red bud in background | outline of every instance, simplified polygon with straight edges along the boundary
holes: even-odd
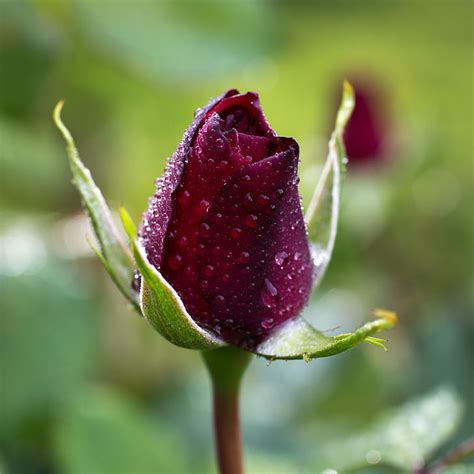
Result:
[[[351,80],[355,90],[355,106],[351,117],[344,131],[344,140],[347,156],[349,160],[348,167],[365,166],[373,165],[385,159],[387,154],[387,140],[388,130],[386,109],[383,95],[381,90],[374,81],[361,77]],[[334,103],[339,104],[340,96]]]

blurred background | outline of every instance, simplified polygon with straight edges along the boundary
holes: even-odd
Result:
[[[66,98],[63,118],[75,137],[83,159],[114,209],[123,203],[138,220],[169,155],[173,152],[195,109],[228,88],[258,91],[268,119],[280,135],[294,136],[301,145],[301,192],[306,205],[319,176],[344,77],[357,89],[357,107],[345,137],[350,161],[345,179],[339,233],[332,264],[304,314],[321,330],[347,332],[368,319],[371,307],[387,307],[399,313],[399,327],[385,334],[389,352],[366,344],[334,358],[306,362],[254,362],[246,375],[242,404],[248,473],[404,473],[444,454],[474,432],[473,215],[473,5],[466,0],[330,2],[200,1],[13,0],[0,2],[1,299],[0,384],[0,473],[85,474],[214,473],[209,385],[199,354],[172,347],[130,310],[87,245],[89,227],[70,177],[64,144],[52,122],[51,112],[58,99]],[[447,472],[473,472],[468,460]]]

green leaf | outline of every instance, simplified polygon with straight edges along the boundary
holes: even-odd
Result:
[[[321,175],[310,202],[305,216],[315,269],[314,287],[318,285],[324,274],[333,252],[336,237],[339,214],[341,179],[341,169],[346,161],[343,139],[343,132],[352,112],[355,103],[353,88],[346,80],[343,85],[343,92],[342,101],[337,116],[334,130],[329,143],[329,153]]]
[[[0,304],[0,313],[4,315],[0,324],[2,337],[0,362],[1,386],[0,421],[0,438],[11,447],[17,443],[11,433],[17,433],[21,426],[27,426],[39,418],[54,415],[55,408],[72,399],[90,375],[96,370],[97,338],[100,320],[96,303],[91,296],[92,285],[75,276],[75,265],[59,261],[49,253],[44,253],[44,260],[35,269],[31,268],[24,273],[8,276],[0,271],[0,286],[2,293]],[[33,226],[25,228],[30,243],[42,238],[38,228]]]
[[[308,361],[317,358],[332,356],[345,351],[365,341],[380,347],[382,340],[370,337],[374,334],[383,330],[392,328],[398,322],[395,314],[386,310],[375,310],[374,314],[378,319],[367,323],[352,333],[342,334],[332,337],[324,335],[302,318],[295,319],[286,323],[268,339],[258,346],[256,354],[273,360],[280,359],[288,360],[293,359],[302,359]]]
[[[56,451],[60,466],[59,471],[66,474],[97,474],[128,473],[144,474],[178,472],[191,472],[187,463],[189,459],[181,439],[170,431],[170,427],[160,424],[158,418],[150,416],[131,400],[105,388],[92,387],[80,392],[76,399],[64,409],[56,434]]]
[[[411,470],[424,465],[431,455],[444,443],[450,438],[460,423],[463,409],[461,401],[456,393],[447,387],[440,387],[435,390],[414,401],[409,402],[397,409],[380,417],[368,431],[352,436],[346,442],[339,440],[331,443],[324,449],[327,462],[325,467],[340,470],[377,464],[390,465],[399,469]]]
[[[108,206],[100,190],[96,185],[89,170],[85,167],[80,158],[71,134],[61,120],[61,112],[64,102],[60,101],[54,109],[53,117],[56,125],[65,139],[70,166],[73,176],[73,182],[81,195],[85,209],[90,218],[94,233],[100,246],[100,253],[97,248],[93,248],[119,289],[138,311],[139,307],[136,293],[131,286],[134,268],[133,260],[131,254],[114,223]]]
[[[136,237],[136,228],[125,208],[120,208],[120,214],[124,228],[129,238],[136,264],[142,278],[140,294],[140,305],[144,316],[157,331],[166,339],[177,346],[197,350],[209,350],[224,346],[223,342],[197,325],[188,313],[178,294],[155,267],[148,262],[144,249]]]

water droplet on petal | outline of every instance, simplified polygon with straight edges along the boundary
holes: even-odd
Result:
[[[284,190],[280,188],[275,191],[275,195],[279,198],[282,198],[284,194]]]
[[[264,319],[261,323],[261,327],[264,329],[270,329],[274,326],[274,322],[275,323],[273,318],[266,318],[268,319]]]
[[[249,227],[254,228],[258,227],[257,226],[258,217],[256,215],[252,214],[249,215],[245,217],[245,224]]]
[[[181,236],[176,242],[177,246],[181,248],[182,249],[186,248],[188,244],[188,240],[186,236]]]
[[[167,260],[170,269],[175,271],[181,268],[183,261],[182,257],[178,254],[174,255],[171,255]]]
[[[248,252],[241,252],[238,257],[237,259],[240,264],[245,264],[249,261],[250,255]]]
[[[282,266],[287,260],[289,256],[285,251],[281,251],[281,252],[276,253],[274,259],[275,257],[275,263],[276,261],[277,265]]]
[[[217,147],[221,149],[224,147],[224,143],[223,139],[219,138],[217,138],[215,142]]]
[[[260,194],[257,199],[258,204],[262,205],[266,205],[269,204],[270,200],[270,198],[266,195],[264,194]]]
[[[210,205],[210,203],[206,200],[204,199],[200,201],[199,206],[198,208],[201,213],[205,213],[209,207]]]
[[[225,297],[222,295],[218,295],[214,298],[214,302],[220,304],[221,304],[225,301]]]
[[[263,286],[261,293],[261,298],[263,305],[269,308],[274,308],[278,303],[279,297],[278,292],[274,285],[271,282],[271,281],[265,278]]]
[[[204,222],[201,225],[201,234],[206,237],[210,235],[210,225]]]
[[[203,273],[205,277],[209,278],[213,276],[215,271],[215,268],[211,265],[206,265],[203,270]]]
[[[242,230],[239,228],[233,228],[230,232],[231,237],[235,239],[239,239],[240,238],[242,234]]]
[[[181,207],[185,208],[188,207],[191,202],[191,193],[190,195],[189,191],[185,190],[177,196],[177,200]]]

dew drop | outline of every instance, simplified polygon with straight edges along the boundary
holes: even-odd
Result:
[[[270,201],[270,199],[267,195],[263,194],[260,194],[257,199],[258,204],[263,205],[261,206],[268,205]]]
[[[188,245],[188,240],[186,236],[181,236],[176,242],[177,246],[182,249],[186,248]]]
[[[301,253],[297,252],[296,251],[293,257],[294,260],[297,261],[301,258]]]
[[[201,213],[205,213],[209,207],[210,205],[210,203],[206,200],[204,199],[200,201],[199,206],[198,208]]]
[[[282,266],[287,260],[289,256],[285,251],[281,251],[281,252],[276,253],[274,259],[275,257],[275,263],[276,261],[277,265]]]
[[[261,323],[261,326],[262,328],[267,330],[272,328],[273,327],[275,322],[273,318],[266,318],[268,319],[264,319]]]
[[[242,234],[242,230],[239,228],[233,228],[230,232],[231,237],[235,239],[239,239],[240,238]]]
[[[223,139],[219,138],[217,138],[215,142],[217,147],[220,149],[222,149],[224,147],[224,143]]]
[[[238,263],[243,264],[245,264],[249,261],[250,255],[248,252],[241,252],[238,257],[237,259]]]
[[[203,273],[205,277],[209,278],[213,276],[215,271],[215,270],[214,266],[210,265],[206,265],[203,270]]]
[[[253,214],[249,214],[245,219],[245,225],[251,228],[256,228],[257,226],[258,217],[257,216]]]
[[[247,181],[247,182],[251,180],[251,177],[248,175],[244,175],[242,179],[245,181]]]
[[[263,305],[269,308],[274,308],[278,303],[279,296],[277,290],[270,280],[265,278],[263,286],[261,293],[261,298]]]
[[[204,245],[200,243],[197,247],[197,251],[198,255],[202,256],[206,253],[206,249]]]
[[[175,271],[181,268],[183,261],[182,257],[178,254],[174,254],[176,255],[171,255],[167,260],[170,269]]]
[[[190,195],[189,191],[185,190],[177,196],[177,200],[180,206],[184,208],[188,207],[191,202],[191,193]]]
[[[210,225],[204,222],[201,225],[201,234],[206,237],[210,235]]]
[[[222,304],[225,301],[225,297],[222,295],[217,295],[214,299],[215,302],[218,303]]]
[[[275,191],[275,195],[279,198],[282,198],[284,194],[284,190],[280,188],[279,188]]]

